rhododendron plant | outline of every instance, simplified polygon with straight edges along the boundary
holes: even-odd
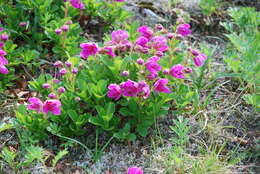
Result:
[[[196,52],[187,45],[177,38],[175,34],[180,34],[184,35],[191,34],[188,25],[179,25],[176,31],[169,32],[151,28],[147,26],[142,26],[136,29],[135,37],[130,36],[130,32],[121,29],[111,32],[111,40],[107,37],[104,43],[99,48],[97,43],[89,42],[84,42],[80,44],[81,52],[74,55],[68,55],[68,61],[57,61],[53,64],[55,69],[54,74],[45,74],[37,80],[30,83],[32,89],[40,92],[42,98],[46,98],[43,103],[35,99],[29,99],[28,110],[34,110],[47,116],[46,120],[51,124],[55,124],[62,134],[68,135],[83,134],[88,123],[98,127],[103,130],[112,132],[115,137],[121,140],[135,140],[137,136],[146,136],[150,127],[155,123],[156,118],[167,114],[170,107],[170,102],[174,103],[175,109],[181,112],[184,107],[194,105],[195,111],[196,95],[192,81],[196,75],[196,69],[204,63],[207,56],[199,51]],[[142,173],[142,171],[134,168],[128,172]]]

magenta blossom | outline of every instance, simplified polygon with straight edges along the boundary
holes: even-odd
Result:
[[[107,94],[109,98],[111,98],[117,100],[121,97],[122,93],[120,86],[116,84],[110,84],[108,87],[109,90]]]
[[[4,47],[4,43],[2,42],[0,42],[0,48],[3,48]]]
[[[145,65],[147,69],[150,73],[151,74],[156,74],[156,76],[158,72],[161,71],[161,66],[157,63],[160,59],[160,58],[156,56],[152,56],[154,57],[149,58],[145,64]]]
[[[0,49],[0,65],[7,65],[8,64],[8,60],[4,57],[6,54],[6,52]]]
[[[169,93],[172,91],[166,86],[168,82],[168,79],[159,79],[159,81],[158,79],[154,85],[154,89],[158,94],[158,92]]]
[[[125,96],[129,96],[133,97],[137,96],[137,95],[139,92],[139,87],[138,83],[131,80],[127,80],[126,82],[122,82],[120,85],[120,87],[122,90],[122,94]]]
[[[178,65],[173,66],[170,71],[171,75],[176,78],[181,79],[183,79],[185,77],[184,74],[183,70],[184,72],[184,67],[180,64],[176,64]]]
[[[137,31],[142,35],[140,36],[142,36],[148,39],[149,40],[152,38],[153,34],[154,34],[152,29],[147,26],[144,25],[144,26],[139,27]]]
[[[0,39],[4,41],[8,40],[9,36],[6,34],[4,33],[0,35]]]
[[[134,43],[137,45],[139,45],[143,47],[148,47],[147,44],[149,41],[146,37],[140,36],[142,37],[137,38],[136,42]]]
[[[168,50],[167,39],[163,36],[156,36],[152,38],[149,44],[152,48],[158,51],[164,52]]]
[[[37,112],[38,114],[39,112],[40,114],[43,103],[42,102],[39,98],[33,97],[29,98],[28,100],[30,104],[28,106],[27,104],[27,109],[32,110],[38,111]]]
[[[112,37],[112,41],[117,44],[121,43],[126,40],[128,39],[129,35],[127,31],[123,30],[115,30],[117,31],[113,31],[111,35]]]
[[[150,88],[148,84],[144,81],[142,81],[138,83],[139,87],[139,95],[143,97],[145,99],[147,99],[150,95]]]
[[[112,57],[116,57],[116,55],[113,51],[113,47],[109,46],[105,47],[104,46],[105,54],[106,54]]]
[[[1,65],[0,63],[0,74],[8,74],[9,72],[9,71],[6,67],[5,65]]]
[[[86,59],[90,56],[94,56],[96,55],[98,51],[98,47],[97,44],[93,43],[83,43],[81,44],[80,45],[81,49],[82,48],[81,54],[80,52],[80,56],[84,59]]]
[[[85,7],[83,3],[81,3],[81,0],[70,0],[71,5],[75,8],[82,9],[86,8]]]
[[[61,104],[62,103],[58,100],[54,99],[49,99],[51,100],[46,100],[43,105],[43,112],[44,114],[48,114],[48,112],[50,112],[54,115],[60,115],[61,113],[61,108],[60,110]]]
[[[127,174],[143,174],[143,172],[140,168],[136,167],[131,167],[130,169],[129,167]]]
[[[115,0],[118,2],[124,2],[126,0]]]
[[[208,57],[204,54],[200,54],[196,56],[193,60],[194,60],[194,64],[198,67],[202,66],[206,60],[207,58]]]
[[[177,29],[177,33],[183,35],[181,36],[186,36],[190,34],[191,34],[190,25],[188,24],[181,24],[179,25],[178,25]]]

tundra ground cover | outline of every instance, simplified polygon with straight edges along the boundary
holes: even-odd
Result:
[[[40,165],[43,173],[72,173],[76,172],[87,173],[233,173],[240,168],[235,165],[243,164],[243,160],[257,161],[259,157],[256,144],[258,140],[251,140],[244,136],[250,120],[257,120],[259,115],[258,92],[259,57],[257,52],[258,48],[259,23],[256,19],[260,14],[253,9],[229,10],[232,21],[221,24],[228,30],[227,38],[231,40],[223,56],[228,66],[226,72],[215,71],[218,64],[214,59],[216,54],[220,52],[219,45],[214,46],[207,42],[194,42],[195,35],[194,28],[181,17],[168,28],[160,24],[155,26],[121,23],[119,19],[112,22],[102,41],[96,42],[82,35],[88,16],[109,20],[120,14],[124,20],[123,2],[119,1],[39,1],[26,1],[8,2],[1,12],[3,17],[1,32],[1,77],[2,91],[11,91],[15,81],[25,83],[24,90],[16,93],[15,100],[2,93],[4,107],[11,101],[15,101],[11,108],[12,119],[1,123],[1,132],[15,131],[14,135],[19,143],[11,146],[8,139],[4,139],[1,147],[1,170],[9,169],[16,173],[30,173],[36,165]],[[141,162],[126,154],[121,161],[130,159],[134,161],[120,167],[120,161],[113,165],[108,162],[102,165],[102,158],[108,154],[112,143],[140,152],[134,154],[146,157]],[[21,13],[31,12],[26,23],[15,19],[18,14],[9,15],[11,9],[19,9]],[[74,151],[78,151],[76,158],[82,158],[86,163],[72,163]],[[231,120],[237,112],[241,112],[241,123]],[[251,44],[244,45],[235,38],[245,35],[244,41]],[[19,23],[19,27],[25,27],[20,35],[16,26],[9,23]],[[31,18],[37,18],[41,18],[38,24],[31,25]],[[24,80],[18,79],[13,73],[25,76]],[[64,166],[67,159],[70,163],[63,171],[60,166]],[[142,151],[144,146],[138,145],[139,141],[150,149]],[[237,107],[247,107],[249,114],[245,112]],[[107,14],[102,10],[98,12],[103,5]],[[59,17],[55,19],[52,15],[57,13]],[[245,129],[241,132],[238,123]],[[256,121],[255,127],[254,134],[258,126]],[[39,12],[31,7],[38,7]],[[44,9],[50,13],[43,14]],[[117,153],[112,156],[117,159]],[[50,4],[55,5],[51,9]],[[247,30],[251,31],[248,36]]]

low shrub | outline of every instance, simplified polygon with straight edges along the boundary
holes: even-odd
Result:
[[[125,30],[116,30],[112,32],[111,37],[107,37],[105,43],[100,44],[87,42],[80,44],[81,51],[79,56],[75,55],[66,55],[70,58],[65,62],[57,61],[53,64],[55,68],[54,72],[50,74],[42,74],[37,80],[30,82],[30,89],[37,91],[38,95],[29,99],[27,108],[22,104],[17,111],[17,118],[20,124],[32,131],[40,137],[45,137],[47,128],[58,134],[69,136],[83,134],[89,130],[90,125],[94,125],[99,131],[106,131],[120,140],[135,140],[137,135],[146,136],[150,127],[155,124],[158,117],[167,115],[170,109],[173,113],[192,112],[198,111],[199,107],[199,85],[197,80],[201,78],[201,73],[196,73],[196,71],[200,71],[198,67],[205,66],[205,62],[208,60],[206,55],[195,49],[189,48],[188,43],[181,40],[191,34],[190,24],[179,24],[174,33],[169,32],[159,24],[153,29],[146,26],[139,27],[136,32],[132,27],[130,34]]]

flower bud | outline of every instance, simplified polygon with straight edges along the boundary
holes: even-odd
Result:
[[[67,32],[69,30],[69,26],[67,25],[63,25],[61,28],[62,31]]]
[[[164,75],[168,75],[170,71],[168,70],[170,69],[164,69],[163,72]]]
[[[156,30],[159,31],[163,29],[164,27],[160,24],[156,24],[155,27]]]
[[[53,83],[57,84],[60,83],[60,80],[56,79],[53,79]]]
[[[3,33],[2,35],[1,33],[0,39],[4,41],[8,40],[8,38],[9,38],[7,34]]]
[[[192,71],[193,70],[189,67],[188,67],[184,69],[184,72],[187,73],[191,73]]]
[[[138,58],[140,59],[137,59],[137,63],[140,65],[143,65],[144,64],[144,60],[142,58]]]
[[[78,70],[77,68],[73,68],[72,71],[73,74],[77,74]]]
[[[72,63],[70,61],[66,61],[65,64],[68,68],[71,67]]]
[[[65,23],[67,25],[71,25],[73,22],[70,20]]]
[[[27,24],[27,22],[20,22],[19,25],[21,27],[25,27]]]
[[[176,39],[180,40],[184,38],[183,37],[181,34],[177,34],[176,37]]]
[[[4,43],[2,42],[0,42],[0,48],[4,47]]]
[[[55,93],[51,93],[47,96],[51,99],[55,99],[56,97]]]
[[[128,71],[124,71],[120,74],[125,77],[129,76],[129,72]]]
[[[156,56],[161,57],[164,55],[163,52],[159,51],[158,50],[155,54]]]
[[[63,76],[63,75],[67,74],[68,71],[64,68],[62,68],[61,70],[60,68],[59,74]]]
[[[44,83],[42,86],[42,88],[47,89],[51,88],[51,85],[48,83]]]
[[[55,29],[55,33],[58,35],[60,35],[62,32],[62,30],[60,29]]]
[[[194,56],[198,56],[200,54],[198,50],[192,50],[191,52]]]
[[[64,93],[66,91],[64,87],[59,87],[58,90],[59,93]]]
[[[81,99],[80,97],[75,97],[75,101],[79,102]]]
[[[168,39],[173,39],[175,35],[173,34],[175,33],[168,33],[167,36]]]
[[[52,65],[57,68],[59,67],[62,67],[63,66],[63,62],[59,61],[57,61]]]

